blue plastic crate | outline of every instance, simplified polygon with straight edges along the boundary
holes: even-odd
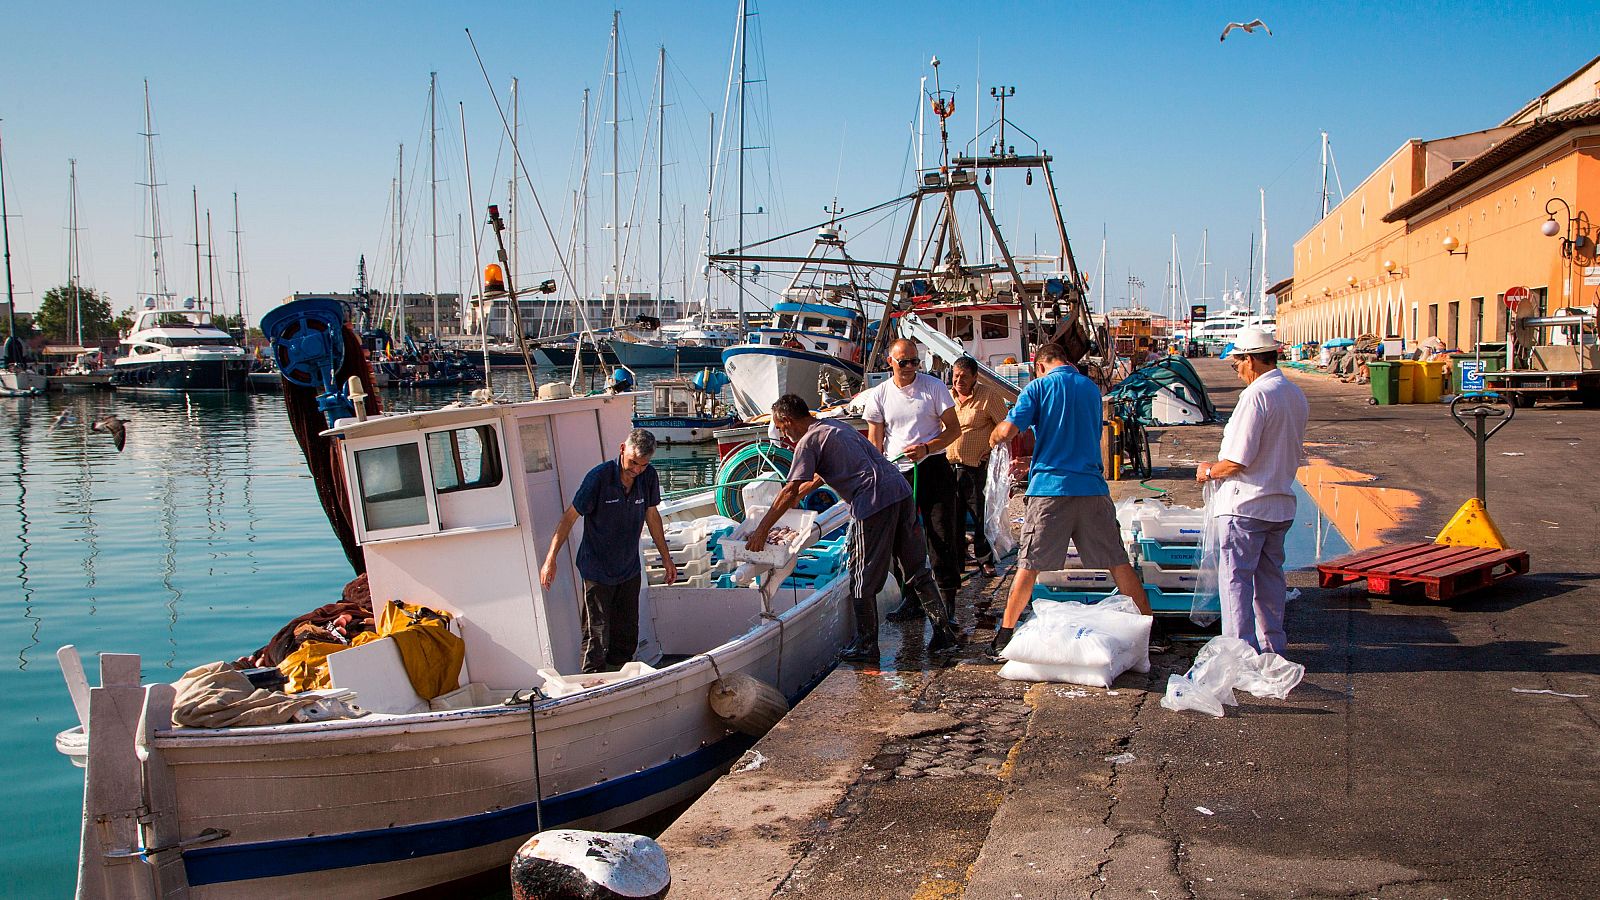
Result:
[[[1186,616],[1191,612],[1193,601],[1193,593],[1166,592],[1155,586],[1146,585],[1145,589],[1154,615]],[[1073,601],[1088,604],[1096,603],[1116,592],[1087,591],[1055,588],[1036,584],[1032,596],[1034,600]]]
[[[1139,544],[1141,557],[1164,567],[1173,568],[1192,568],[1199,564],[1200,546],[1190,544],[1164,544],[1153,539],[1141,538]]]

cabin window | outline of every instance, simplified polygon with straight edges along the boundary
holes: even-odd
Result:
[[[775,326],[782,329],[791,329],[794,327],[795,315],[788,313],[783,313],[776,316]]]
[[[553,468],[553,454],[548,420],[541,420],[522,423],[519,428],[520,440],[522,447],[524,472],[530,474],[548,471]]]
[[[823,318],[816,316],[805,316],[802,321],[801,330],[812,331],[820,331],[825,327]]]
[[[960,341],[969,341],[973,339],[974,333],[974,325],[970,316],[951,316],[946,322],[946,332],[948,336]]]
[[[428,433],[426,440],[435,490],[439,493],[490,487],[499,484],[503,477],[495,431],[491,425],[480,425],[467,428]]]
[[[1007,314],[984,314],[981,318],[981,335],[984,340],[1006,339],[1009,335],[1009,324]]]
[[[357,451],[355,457],[364,522],[368,531],[425,525],[430,523],[419,447],[415,442]]]

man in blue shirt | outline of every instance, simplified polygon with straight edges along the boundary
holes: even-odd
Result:
[[[604,462],[589,471],[559,523],[540,572],[541,585],[547,590],[555,580],[559,553],[579,515],[584,516],[585,528],[577,556],[577,567],[584,580],[582,615],[582,673],[614,670],[631,660],[638,644],[638,601],[641,584],[639,541],[642,526],[646,526],[664,563],[666,584],[674,584],[677,575],[657,508],[661,499],[658,475],[650,463],[657,444],[652,432],[635,428],[619,448],[619,459]]]
[[[1142,581],[1129,562],[1102,467],[1100,445],[1102,412],[1100,388],[1069,364],[1061,347],[1046,343],[1035,352],[1035,379],[1024,388],[1007,418],[991,433],[991,447],[1010,440],[1022,431],[1033,428],[1035,439],[1017,567],[1003,618],[991,649],[997,654],[1010,639],[1018,619],[1029,603],[1039,573],[1063,568],[1070,543],[1076,546],[1085,568],[1108,569],[1120,592],[1130,597],[1147,616],[1151,612]]]

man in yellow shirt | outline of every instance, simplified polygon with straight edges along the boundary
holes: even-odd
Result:
[[[985,576],[995,576],[996,570],[993,552],[985,531],[986,513],[985,493],[990,450],[989,437],[995,427],[1005,420],[1007,409],[1004,401],[995,389],[978,381],[976,361],[969,357],[961,357],[952,366],[952,393],[961,434],[946,452],[955,470],[958,529],[964,529],[965,518],[970,514],[975,525],[972,541],[972,555]],[[967,545],[963,534],[961,540],[962,568],[965,568]]]

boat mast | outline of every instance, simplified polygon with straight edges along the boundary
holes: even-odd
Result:
[[[82,347],[84,338],[82,320],[81,292],[79,271],[80,265],[79,254],[76,173],[76,159],[69,159],[69,211],[68,284],[73,296],[72,314],[73,328],[77,346]]]
[[[927,75],[922,75],[919,80],[919,94],[917,104],[918,109],[916,127],[917,134],[916,165],[917,171],[913,183],[920,183],[921,174],[925,166],[925,119],[926,105],[923,101],[926,96],[926,87]],[[918,261],[925,260],[927,236],[924,228],[921,204],[918,204],[915,225],[918,237]]]
[[[404,181],[403,142],[397,151],[396,206],[396,261],[397,293],[396,336],[399,341],[404,342],[406,335],[406,310],[404,247]]]
[[[8,332],[4,345],[4,353],[0,365],[7,369],[20,368],[24,362],[24,350],[21,340],[17,335],[16,313],[9,241],[9,222],[6,201],[3,160],[3,140],[0,140],[0,241],[3,245],[7,307]]]
[[[211,212],[208,207],[206,218],[206,270],[207,304],[214,323],[216,314],[216,294],[218,285],[215,272],[214,234],[211,216]]]
[[[193,245],[195,252],[195,280],[196,294],[194,300],[197,305],[203,302],[204,297],[201,285],[200,245],[199,238],[197,187],[192,186],[192,196],[195,240]]]
[[[1198,265],[1202,279],[1201,294],[1198,300],[1202,303],[1209,303],[1207,283],[1207,269],[1211,264],[1207,258],[1208,234],[1208,229],[1203,229],[1200,261]]]
[[[664,244],[663,240],[664,202],[664,168],[665,138],[664,123],[665,99],[665,46],[659,46],[657,88],[658,92],[657,129],[658,154],[657,205],[658,209],[656,245],[657,255],[656,289],[654,306],[657,317],[661,315],[661,298],[664,287]]]
[[[429,147],[430,155],[430,206],[431,264],[432,281],[431,288],[432,338],[438,342],[440,335],[438,276],[437,188],[436,119],[436,90],[437,72],[430,72],[429,104],[430,122]]]
[[[614,10],[611,36],[612,126],[612,227],[613,236],[612,277],[612,289],[614,293],[613,325],[620,325],[623,318],[623,300],[621,288],[620,152],[620,110],[619,106],[620,90],[619,64],[620,50],[619,44],[620,10]],[[581,357],[581,340],[577,354]]]
[[[1320,193],[1321,217],[1326,218],[1330,211],[1330,196],[1328,188],[1328,135],[1327,131],[1320,131],[1321,155],[1321,189]]]
[[[507,205],[507,212],[509,228],[507,274],[514,276],[516,271],[518,255],[518,217],[520,204],[518,200],[520,168],[514,163],[520,159],[518,147],[520,120],[519,79],[513,76],[510,89],[510,100],[512,124],[511,140],[513,161]],[[511,336],[511,327],[512,316],[508,305],[506,316],[506,326],[507,338]],[[517,314],[520,321],[520,306]]]
[[[1107,312],[1106,297],[1107,232],[1105,223],[1103,223],[1102,234],[1102,246],[1099,269],[1099,280],[1100,312],[1103,316]]]
[[[713,267],[711,263],[714,200],[715,194],[715,177],[717,166],[717,136],[715,111],[708,114],[708,156],[707,198],[704,216],[704,252],[705,264],[703,268],[706,283],[705,294],[702,305],[702,321],[709,321],[711,317],[711,307],[713,288]]]
[[[1268,236],[1265,205],[1265,190],[1260,188],[1260,219],[1262,264],[1260,278],[1260,311],[1265,316],[1267,309],[1268,295],[1267,290],[1269,285],[1268,274],[1268,259],[1267,255],[1268,243]]]
[[[157,182],[153,140],[156,135],[153,131],[148,79],[144,84],[146,129],[140,134],[145,138],[147,154],[147,173],[148,181],[143,184],[149,191],[151,233],[146,236],[152,243],[153,279],[156,297],[163,303],[170,295],[165,278],[162,243],[165,236],[161,234],[158,189],[161,185]]]
[[[233,231],[235,247],[237,314],[238,325],[242,336],[247,339],[248,335],[245,317],[245,304],[243,282],[242,257],[240,243],[239,213],[238,208],[237,192],[233,193],[234,226]]]
[[[739,52],[739,86],[738,95],[739,117],[738,179],[737,194],[738,211],[737,218],[737,246],[743,251],[745,244],[744,226],[745,212],[744,192],[745,188],[746,114],[747,64],[747,25],[748,15],[747,0],[740,0],[739,11],[739,24],[737,41]],[[739,332],[742,339],[747,330],[746,303],[746,286],[742,262],[737,268],[738,292],[737,303]]]

